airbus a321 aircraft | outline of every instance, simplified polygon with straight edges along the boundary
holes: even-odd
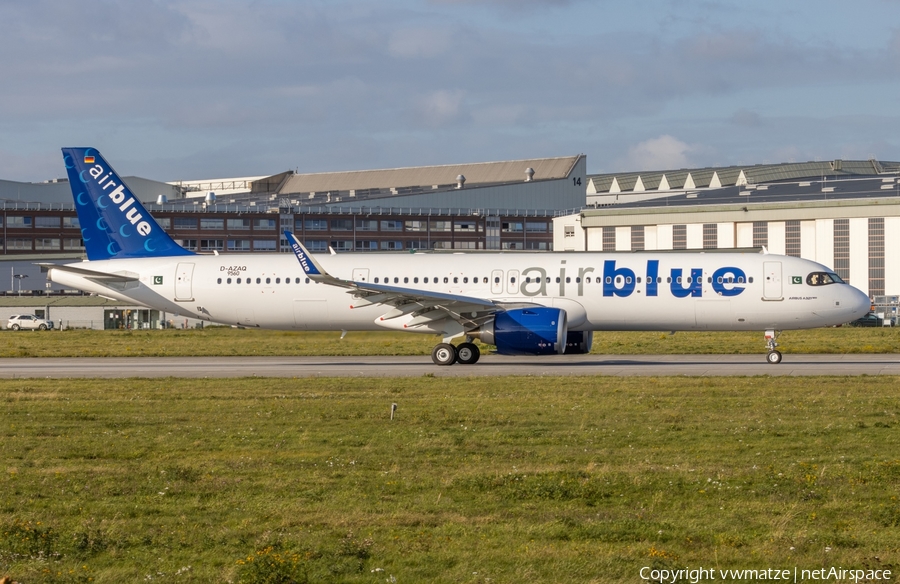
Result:
[[[590,352],[594,331],[634,330],[665,331],[707,330],[720,331],[758,330],[765,333],[769,364],[782,361],[776,342],[778,331],[829,326],[848,322],[869,312],[869,298],[823,265],[799,258],[761,253],[642,252],[626,253],[353,253],[312,256],[292,233],[284,232],[295,254],[196,254],[179,247],[157,223],[95,148],[64,148],[63,154],[78,214],[88,261],[67,265],[43,264],[53,282],[116,300],[223,324],[286,330],[392,330],[442,335],[431,356],[437,365],[474,364],[481,354],[474,338],[495,346],[501,355],[543,355]]]

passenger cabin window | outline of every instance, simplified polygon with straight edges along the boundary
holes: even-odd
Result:
[[[806,281],[809,286],[820,286],[838,283],[844,283],[842,279],[835,273],[817,272],[813,272],[808,275]]]

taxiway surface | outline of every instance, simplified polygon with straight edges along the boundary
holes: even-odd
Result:
[[[825,355],[787,354],[781,364],[771,365],[760,355],[571,355],[538,358],[485,355],[477,365],[441,367],[434,365],[429,356],[321,357],[168,357],[98,358],[10,358],[0,360],[0,378],[149,378],[172,377],[203,378],[266,377],[415,377],[430,374],[437,377],[606,375],[613,376],[744,376],[881,375],[900,375],[900,354],[862,355]]]

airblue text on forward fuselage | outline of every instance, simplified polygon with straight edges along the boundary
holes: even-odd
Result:
[[[628,297],[634,293],[639,285],[643,286],[643,293],[649,297],[659,297],[661,284],[668,285],[671,295],[677,298],[698,298],[703,296],[703,270],[699,268],[689,268],[687,275],[684,268],[672,268],[664,283],[659,273],[659,260],[648,260],[644,274],[640,278],[632,268],[617,265],[616,260],[606,260],[603,265],[602,282],[602,293],[604,297]],[[742,269],[731,266],[724,266],[715,270],[708,279],[716,296],[729,297],[737,296],[743,292],[748,281],[746,274]],[[523,269],[521,293],[526,296],[547,296],[550,280],[545,269],[537,267]],[[578,268],[576,282],[578,289],[577,296],[583,296],[583,284],[587,276],[595,271],[593,267]],[[566,275],[566,267],[562,266],[556,280],[559,286],[559,295],[564,297],[566,285],[571,283]]]

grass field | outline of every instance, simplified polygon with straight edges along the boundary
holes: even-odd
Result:
[[[291,332],[235,329],[228,327],[209,327],[205,329],[180,330],[98,331],[75,330],[39,332],[0,331],[0,357],[152,356],[269,355],[275,356],[298,355],[428,355],[439,340],[436,336],[389,332],[351,332],[342,341],[338,332]],[[765,350],[764,335],[760,332],[680,332],[673,335],[666,332],[595,332],[593,352],[601,354],[763,354]],[[785,332],[779,340],[783,353],[900,353],[900,329],[873,329],[844,327]]]
[[[638,582],[640,567],[775,568],[876,567],[900,570],[900,412],[897,378],[519,378],[455,380],[427,377],[419,379],[51,380],[0,381],[3,472],[0,482],[0,570],[23,582],[576,582]],[[399,404],[395,420],[389,420],[391,403]]]

